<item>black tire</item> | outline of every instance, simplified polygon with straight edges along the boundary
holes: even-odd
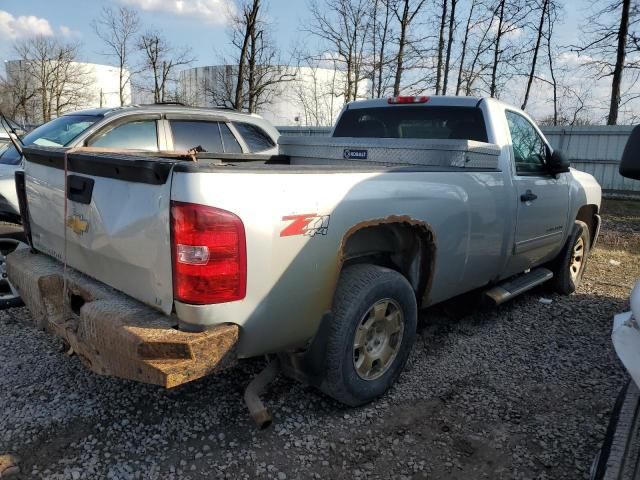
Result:
[[[554,276],[551,282],[552,288],[558,293],[565,295],[569,295],[576,291],[580,284],[584,274],[590,249],[590,233],[587,224],[581,221],[576,220],[572,231],[565,245],[560,253],[553,262],[551,266]],[[580,241],[582,245],[582,259],[578,270],[572,274],[572,268],[575,269],[574,256],[574,249]]]
[[[5,257],[19,246],[23,248],[27,248],[26,239],[21,225],[14,224],[6,222],[0,222],[0,310],[22,306],[24,303],[6,277],[6,261]]]
[[[618,479],[634,479],[640,477],[640,463],[638,446],[639,438],[637,433],[640,429],[640,414],[639,416],[640,393],[634,381],[630,380],[623,388],[619,394],[610,417],[610,420],[602,446],[592,466],[591,480]]]
[[[351,406],[358,406],[369,402],[385,393],[395,382],[404,368],[415,339],[417,320],[417,307],[415,294],[412,287],[404,276],[394,270],[374,265],[361,264],[348,267],[341,273],[334,299],[332,320],[325,347],[325,357],[321,390],[341,403]],[[387,359],[386,368],[380,368],[379,377],[374,379],[363,379],[356,369],[354,345],[355,335],[366,315],[372,310],[373,306],[387,302],[393,310],[402,312],[398,322],[403,324],[403,330],[395,337],[394,355]]]

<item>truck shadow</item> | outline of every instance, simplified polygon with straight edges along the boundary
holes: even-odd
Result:
[[[33,466],[56,468],[57,461],[80,456],[84,443],[93,441],[120,462],[151,458],[164,472],[185,456],[200,469],[213,460],[225,464],[229,455],[252,451],[254,456],[247,464],[255,468],[265,461],[288,473],[294,468],[290,458],[309,454],[306,440],[313,437],[314,453],[311,470],[329,478],[345,478],[345,472],[338,470],[345,460],[352,467],[371,463],[377,471],[386,472],[391,464],[383,457],[373,457],[372,438],[387,439],[389,451],[398,459],[420,458],[420,452],[429,451],[432,465],[443,479],[450,473],[438,456],[450,454],[448,448],[461,451],[463,471],[472,479],[474,468],[480,468],[494,478],[508,478],[503,470],[513,463],[509,452],[525,444],[539,450],[535,437],[519,437],[522,421],[535,433],[551,418],[556,423],[575,415],[603,424],[602,412],[611,408],[615,391],[610,391],[611,405],[606,401],[611,376],[623,378],[609,340],[612,312],[623,311],[627,306],[624,299],[594,294],[579,293],[568,297],[550,295],[546,289],[539,288],[499,307],[470,308],[463,316],[445,304],[423,311],[417,339],[408,366],[395,386],[379,400],[359,408],[346,408],[312,388],[281,376],[263,397],[275,417],[272,428],[257,432],[242,402],[243,386],[265,365],[262,359],[244,360],[228,371],[169,390],[128,381],[97,376],[85,370],[77,360],[52,357],[70,380],[59,383],[51,403],[26,396],[15,398],[45,412],[62,408],[70,414],[64,421],[41,429],[32,442],[13,449],[24,459],[24,472],[30,472]],[[566,448],[596,448],[600,436],[587,434],[588,444],[573,445],[571,438]],[[469,428],[490,432],[486,442],[469,433]],[[204,443],[212,456],[192,460]],[[557,458],[550,445],[537,454]],[[131,446],[132,435],[147,439],[135,448]],[[541,295],[552,300],[552,304],[539,304]],[[501,438],[501,450],[496,448],[492,437]],[[461,431],[460,419],[470,425]]]

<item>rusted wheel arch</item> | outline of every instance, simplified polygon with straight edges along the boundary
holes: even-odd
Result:
[[[340,246],[338,276],[346,265],[358,263],[371,263],[392,268],[405,276],[409,281],[414,289],[419,306],[425,306],[429,304],[429,298],[435,267],[437,245],[435,235],[430,225],[426,222],[414,219],[408,216],[391,216],[381,219],[375,219],[361,222],[355,225],[345,233]]]

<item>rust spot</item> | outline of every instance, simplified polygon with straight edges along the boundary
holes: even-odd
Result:
[[[161,342],[153,341],[155,342],[140,343],[138,350],[139,357],[143,359],[192,359],[191,351],[188,344],[184,343]]]
[[[347,231],[342,239],[338,253],[337,260],[337,274],[334,279],[333,289],[334,290],[343,265],[346,259],[345,249],[348,241],[353,234],[363,229],[383,225],[396,224],[407,225],[411,227],[417,227],[424,243],[428,250],[427,252],[430,262],[427,275],[418,289],[418,293],[422,306],[427,306],[430,301],[429,296],[431,289],[435,269],[436,255],[436,236],[430,224],[424,221],[413,218],[407,215],[391,215],[383,218],[373,219],[363,221],[356,224]]]
[[[23,299],[31,311],[42,312],[38,324],[67,342],[85,366],[95,372],[171,388],[231,366],[237,359],[235,348],[239,334],[239,326],[231,324],[220,324],[205,332],[191,333],[175,329],[177,319],[157,311],[107,287],[71,269],[67,271],[67,296],[63,299],[62,266],[52,259],[41,255],[31,255],[28,250],[15,252],[9,258],[11,275],[30,287],[25,290]],[[69,301],[72,294],[82,299],[83,303],[73,312]]]

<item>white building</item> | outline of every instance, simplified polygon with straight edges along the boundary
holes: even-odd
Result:
[[[115,107],[120,106],[119,85],[119,68],[107,65],[99,64],[82,63],[81,65],[88,71],[94,82],[91,88],[98,100],[97,105],[95,103],[91,106],[100,106],[101,103],[103,107]],[[130,104],[132,99],[131,84],[129,81],[124,88],[124,104]],[[128,70],[123,73],[129,75]]]
[[[332,124],[344,104],[343,92],[345,80],[344,72],[326,68],[279,66],[274,74],[285,80],[267,88],[257,109],[259,114],[275,125],[323,126]],[[228,100],[234,98],[237,65],[216,65],[191,68],[180,72],[178,83],[178,98],[189,105],[209,107],[228,105]],[[359,84],[359,96],[366,97],[368,92],[368,81]]]

